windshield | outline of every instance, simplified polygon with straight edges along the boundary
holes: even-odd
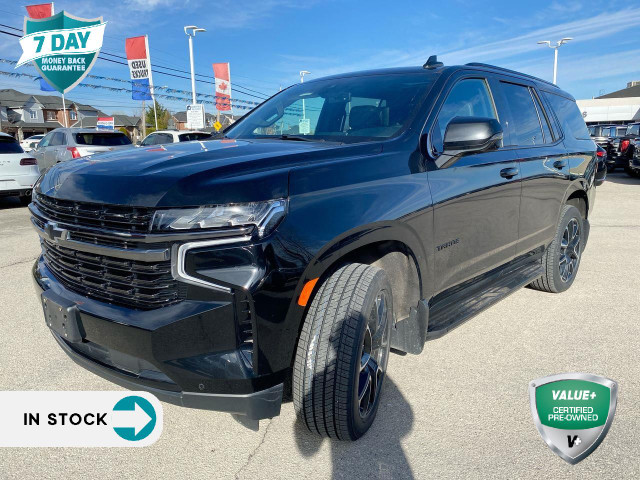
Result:
[[[9,137],[2,135],[0,138],[0,154],[24,153],[19,143],[13,137]]]
[[[226,132],[226,137],[234,139],[285,138],[323,141],[356,142],[389,138],[401,133],[412,120],[436,76],[426,73],[372,75],[322,80],[299,84],[289,88],[258,107]]]
[[[80,145],[105,146],[114,146],[129,145],[133,142],[124,134],[122,133],[76,133],[74,136],[77,144]]]

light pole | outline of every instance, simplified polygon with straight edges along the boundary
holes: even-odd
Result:
[[[556,43],[556,45],[552,45],[550,41],[538,41],[537,44],[546,44],[550,48],[554,49],[554,62],[553,79],[553,83],[556,84],[557,82],[557,72],[558,52],[558,48],[569,41],[574,39],[570,37],[565,37]]]
[[[201,32],[205,32],[206,29],[191,25],[192,26],[185,26],[184,29],[185,34],[189,37],[189,45],[190,61],[191,73],[192,95],[192,102],[195,106],[196,102],[195,75],[194,70],[193,45],[193,39],[196,33]]]
[[[304,75],[309,74],[311,74],[311,72],[304,70],[303,70],[299,72],[300,74],[300,82],[303,83],[304,81]],[[302,101],[303,119],[307,118],[306,117],[305,106],[305,100],[303,97]]]

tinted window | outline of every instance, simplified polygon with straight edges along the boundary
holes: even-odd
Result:
[[[157,136],[157,134],[151,134],[145,138],[141,143],[142,146],[153,145],[155,144],[155,140]]]
[[[590,139],[589,133],[581,113],[575,101],[568,99],[564,97],[546,92],[543,93],[553,108],[564,132],[565,136],[570,136],[577,139]]]
[[[172,143],[174,142],[173,135],[165,133],[159,133],[154,140],[154,144],[163,144]]]
[[[544,143],[552,143],[554,140],[551,130],[550,126],[550,122],[546,112],[545,111],[536,92],[531,89],[531,93],[536,105],[540,122],[541,122],[544,135]]]
[[[276,138],[282,135],[303,135],[309,139],[345,142],[358,142],[391,137],[400,134],[414,118],[435,78],[433,74],[426,71],[415,74],[394,74],[355,76],[314,81],[294,85],[280,93],[249,113],[225,132],[228,138]]]
[[[456,117],[480,117],[497,119],[495,109],[485,80],[479,79],[465,79],[456,83],[448,95],[440,110],[435,126],[432,132],[433,136],[432,144],[437,153],[443,150],[442,144],[447,126],[452,119]]]
[[[211,134],[205,133],[201,133],[191,132],[193,133],[188,133],[179,135],[179,141],[181,142],[199,140],[211,139]]]
[[[58,146],[66,144],[65,139],[65,134],[61,132],[56,132],[52,137],[49,143],[49,146]]]
[[[640,125],[636,124],[637,125],[630,125],[628,126],[626,131],[626,135],[640,135]]]
[[[23,149],[20,146],[17,140],[12,137],[8,137],[0,134],[0,154],[23,153]]]
[[[122,133],[95,133],[92,132],[88,133],[78,133],[74,134],[75,141],[79,145],[106,146],[113,146],[130,145],[131,143],[130,139]]]
[[[530,90],[527,86],[523,86],[509,83],[501,82],[501,83],[511,115],[513,125],[511,125],[511,141],[517,145],[525,146],[538,145],[544,143],[542,131],[539,119]]]

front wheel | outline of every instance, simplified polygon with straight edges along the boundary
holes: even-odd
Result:
[[[323,436],[344,440],[356,440],[367,432],[375,418],[385,377],[390,348],[390,338],[393,313],[391,286],[384,270],[373,266],[354,263],[342,267],[325,280],[318,291],[308,311],[299,340],[293,374],[293,399],[296,412],[310,430]]]
[[[584,239],[583,220],[579,210],[571,205],[565,205],[562,210],[555,238],[545,252],[543,258],[544,274],[539,278],[530,284],[530,288],[553,293],[559,293],[567,290],[572,284],[577,274],[584,245]]]

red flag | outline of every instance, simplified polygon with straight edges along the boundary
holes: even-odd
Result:
[[[53,16],[54,12],[54,6],[53,2],[49,3],[30,5],[26,6],[27,12],[29,17],[34,19],[38,19],[47,18]]]
[[[227,111],[231,110],[231,91],[230,72],[229,63],[214,63],[213,66],[215,80],[216,108],[220,111]]]

